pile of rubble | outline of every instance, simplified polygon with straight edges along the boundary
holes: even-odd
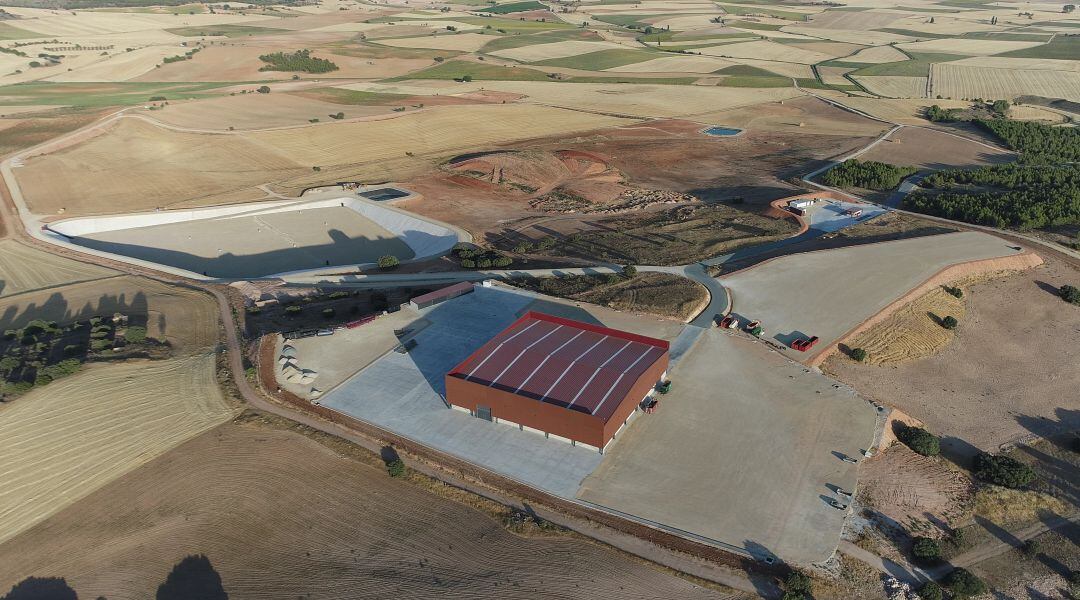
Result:
[[[657,190],[641,188],[629,188],[619,194],[612,203],[594,203],[575,193],[560,187],[530,201],[530,206],[538,210],[555,213],[609,214],[641,209],[655,204],[677,204],[697,202],[698,198],[693,195],[666,190]]]
[[[289,344],[284,344],[280,355],[278,359],[279,369],[279,379],[298,385],[312,385],[307,396],[312,399],[318,398],[322,392],[313,386],[313,384],[318,375],[316,371],[308,369],[304,369],[300,367],[297,361],[297,353],[295,347]]]

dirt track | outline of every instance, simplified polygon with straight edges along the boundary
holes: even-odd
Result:
[[[491,519],[463,505],[437,498],[410,484],[391,480],[384,472],[342,456],[312,440],[292,432],[250,423],[226,424],[195,439],[0,547],[0,590],[31,574],[62,575],[81,597],[148,598],[173,564],[190,554],[205,553],[221,577],[225,589],[233,598],[534,598],[538,597],[613,598],[720,598],[724,596],[629,561],[591,544],[568,539],[523,539],[509,533]]]

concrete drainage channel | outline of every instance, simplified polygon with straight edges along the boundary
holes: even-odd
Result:
[[[284,200],[195,209],[67,219],[45,225],[41,232],[45,240],[84,252],[196,279],[234,279],[309,274],[373,265],[382,255],[392,255],[404,262],[447,254],[457,242],[470,240],[468,234],[456,228],[403,211],[376,200],[332,194],[316,200]]]

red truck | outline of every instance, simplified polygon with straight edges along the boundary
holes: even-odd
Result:
[[[805,340],[801,338],[795,340],[791,343],[791,347],[799,351],[804,352],[814,346],[819,340],[818,336],[813,336]]]

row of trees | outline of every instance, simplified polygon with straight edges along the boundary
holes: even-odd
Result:
[[[260,68],[260,71],[299,71],[309,73],[325,73],[338,70],[338,66],[330,60],[311,56],[310,50],[304,49],[290,53],[278,52],[261,55],[260,60],[268,64]]]
[[[899,166],[873,161],[861,162],[852,158],[827,171],[823,179],[826,184],[831,186],[848,188],[853,187],[876,190],[886,190],[895,188],[905,178],[915,173],[917,169],[913,167]]]
[[[982,119],[974,121],[977,125],[998,137],[1009,148],[1021,153],[1021,161],[1031,163],[1069,163],[1080,162],[1080,129],[1069,127],[1057,127],[1035,122],[1000,119]]]
[[[937,194],[920,193],[909,195],[904,201],[905,209],[967,222],[1003,228],[1009,226],[1024,229],[1034,229],[1080,223],[1080,185],[1065,186],[1043,185],[1001,192],[990,191],[967,193],[948,192]]]

